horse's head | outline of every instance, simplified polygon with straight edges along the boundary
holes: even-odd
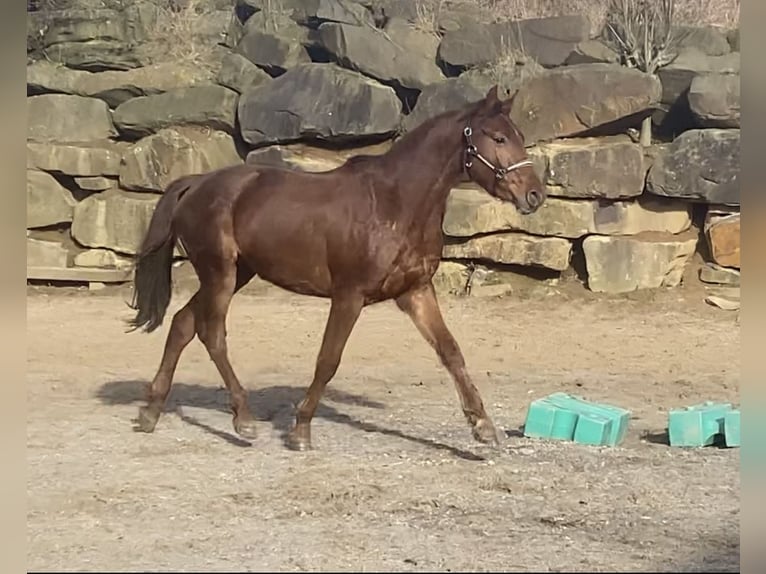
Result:
[[[526,153],[523,136],[509,116],[515,94],[506,100],[499,100],[496,85],[489,90],[485,98],[478,102],[464,129],[464,135],[466,147],[465,158],[465,166],[469,177],[492,195],[502,200],[513,202],[522,214],[530,214],[536,211],[546,200],[546,191]]]

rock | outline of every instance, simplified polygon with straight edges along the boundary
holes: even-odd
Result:
[[[540,146],[541,152],[547,157],[547,169],[545,173],[545,182],[549,196],[580,198],[601,197],[611,199],[618,199],[638,196],[643,192],[646,170],[641,146],[632,142],[629,138],[619,136],[610,138],[597,138],[565,139]]]
[[[127,69],[137,67],[145,63],[136,53],[133,48],[148,39],[147,29],[156,21],[157,7],[147,2],[136,2],[123,9],[118,10],[101,7],[95,4],[78,9],[54,10],[48,13],[46,18],[48,25],[42,38],[46,57],[50,60],[66,64],[71,67],[97,71],[107,69]]]
[[[311,58],[303,45],[293,39],[274,33],[255,30],[248,30],[237,45],[237,52],[259,67],[273,76],[277,76],[300,64],[310,62]]]
[[[321,23],[329,21],[359,25],[366,24],[373,25],[372,15],[361,2],[357,2],[353,0],[282,0],[275,6],[273,0],[237,0],[237,10],[243,20],[249,22],[253,17],[261,15],[267,12],[272,13],[279,11],[280,16],[287,16],[297,23],[314,28],[318,27]]]
[[[87,143],[70,144],[46,143],[27,141],[27,167],[74,176],[118,176],[122,153],[122,146],[110,141],[95,141]]]
[[[499,201],[476,187],[455,188],[449,196],[443,226],[445,235],[456,237],[466,237],[502,231],[519,231],[542,236],[555,236],[572,239],[595,233],[609,235],[631,235],[646,231],[681,233],[691,226],[691,207],[685,201],[662,201],[643,198],[633,201],[617,201],[606,203],[599,200],[580,200],[549,198],[538,211],[530,215],[522,215],[511,203]]]
[[[240,54],[234,53],[229,53],[223,59],[221,68],[218,74],[217,81],[220,85],[224,86],[240,94],[244,93],[255,87],[271,80],[271,77],[248,59]]]
[[[485,296],[494,297],[512,293],[526,292],[530,294],[536,292],[548,294],[546,282],[524,272],[516,271],[504,265],[486,265],[476,262],[442,260],[432,280],[438,294],[479,297]],[[549,274],[555,274],[554,271],[544,270]]]
[[[501,92],[513,93],[528,79],[542,74],[543,68],[533,61],[520,58],[519,60],[505,61],[502,66],[475,69],[464,73],[456,78],[450,78],[424,87],[419,96],[415,108],[404,119],[404,127],[410,131],[427,119],[448,111],[454,110],[484,98],[487,92],[493,85],[498,84]]]
[[[647,191],[657,195],[709,203],[718,203],[728,205],[739,205],[739,157],[740,135],[738,129],[695,129],[684,132],[658,154],[653,163],[647,178]]]
[[[222,45],[231,50],[235,50],[242,37],[244,36],[245,30],[244,22],[236,13],[236,6],[235,9],[235,16],[231,18],[226,33],[226,37],[222,44]]]
[[[412,14],[408,16],[406,9],[401,11],[405,14],[403,18],[410,21],[420,28],[430,33],[443,35],[447,32],[454,31],[473,26],[476,22],[491,21],[495,20],[489,6],[481,3],[460,1],[456,2],[421,1],[413,3]]]
[[[45,47],[66,42],[84,42],[92,40],[121,41],[125,42],[129,40],[127,33],[124,14],[120,10],[106,9],[72,9],[68,10],[56,10],[49,14],[49,23],[43,37]]]
[[[211,6],[209,0],[196,1],[198,7],[202,8],[202,12],[192,12],[196,9],[192,6],[186,8],[189,12],[170,16],[174,20],[186,18],[182,24],[185,37],[184,41],[190,45],[201,46],[211,46],[224,42],[232,19],[231,3],[221,4],[218,8]],[[191,19],[186,15],[190,12],[194,13]]]
[[[680,284],[686,264],[694,253],[697,242],[697,235],[691,231],[681,235],[661,234],[641,234],[633,236],[619,236],[609,237],[594,235],[586,237],[583,242],[589,289],[594,292],[623,293],[641,289],[649,289],[663,287],[673,287]]]
[[[386,141],[381,143],[363,147],[338,150],[329,149],[298,143],[290,145],[276,145],[256,149],[248,153],[245,163],[253,165],[264,165],[280,167],[287,167],[303,171],[314,172],[328,171],[338,167],[351,157],[359,155],[378,155],[386,152],[391,147],[391,141]]]
[[[71,222],[73,217],[73,212],[76,201],[70,191],[64,187],[50,174],[40,171],[27,169],[27,197],[26,202],[27,228],[36,228]]]
[[[736,269],[732,269],[720,266],[714,263],[707,263],[700,269],[699,276],[700,280],[705,283],[711,284],[740,286],[740,271]]]
[[[443,256],[448,258],[489,260],[497,263],[536,266],[561,271],[568,267],[571,255],[572,245],[569,240],[555,237],[536,237],[519,233],[502,233],[471,238],[467,241],[459,243],[449,243],[444,246]]]
[[[131,47],[121,42],[93,40],[85,42],[67,42],[56,44],[45,49],[45,56],[52,62],[63,64],[75,69],[97,72],[108,70],[127,70],[140,67],[149,63],[146,59],[141,58]]]
[[[450,261],[441,261],[432,279],[436,293],[455,294],[465,294],[467,283],[470,273],[468,266],[464,264]]]
[[[47,21],[46,14],[41,11],[31,11],[27,10],[27,35],[26,40],[28,56],[41,57],[44,44],[44,36],[47,25]]]
[[[511,30],[520,30],[520,46],[524,52],[545,67],[561,66],[578,44],[589,39],[590,35],[590,22],[587,16],[583,14],[573,14],[560,16],[528,19],[511,24]]]
[[[415,29],[404,21],[393,19],[387,23],[384,32],[370,27],[351,26],[346,24],[328,23],[322,24],[319,29],[321,44],[342,66],[362,73],[391,86],[419,90],[443,79],[443,75],[435,60],[439,42],[435,36]]]
[[[710,254],[713,261],[719,265],[726,267],[740,268],[740,213],[722,217],[707,215],[704,230]]]
[[[126,71],[91,72],[72,69],[45,61],[40,61],[27,66],[27,80],[28,90],[34,93],[55,92],[98,98],[104,100],[111,108],[115,108],[125,101],[138,96],[159,94],[173,89],[209,84],[211,80],[210,74],[202,68],[179,64],[156,64]]]
[[[79,202],[75,208],[71,231],[72,237],[81,245],[94,248],[106,248],[123,254],[135,254],[140,246],[147,229],[159,195],[128,192],[117,190],[110,190],[103,193],[92,195]]]
[[[60,93],[87,96],[91,94],[83,94],[78,91],[76,85],[80,77],[90,73],[80,70],[74,70],[63,65],[54,63],[46,60],[40,60],[28,63],[26,76],[27,86],[27,95],[38,95],[48,93]]]
[[[57,94],[48,94],[27,97],[27,115],[28,121],[27,138],[35,141],[64,143],[108,139],[117,135],[108,107],[102,100],[73,95]]]
[[[581,64],[546,71],[543,75],[531,78],[518,89],[510,116],[525,135],[528,143],[549,139],[574,136],[628,118],[637,123],[644,117],[649,115],[660,99],[661,87],[656,77],[636,70],[613,64]]]
[[[593,206],[593,233],[608,235],[634,235],[645,232],[652,232],[678,234],[686,231],[691,227],[692,219],[692,208],[687,202],[679,201],[671,201],[642,197],[637,200],[629,201],[618,201],[607,203],[596,201]]]
[[[310,32],[308,28],[297,23],[291,16],[290,10],[272,9],[260,11],[246,20],[244,27],[244,32],[257,31],[276,35],[287,40],[293,40],[302,43],[308,39]],[[298,0],[287,0],[295,2],[294,6],[297,6]]]
[[[82,190],[86,191],[99,192],[116,186],[117,182],[113,179],[108,178],[101,176],[88,176],[84,177],[75,177],[74,180],[78,187]]]
[[[190,51],[206,52],[207,48],[220,42],[231,18],[231,6],[216,10],[216,5],[209,2],[199,3],[190,9],[188,5],[172,4],[166,1],[158,3],[153,0],[140,0],[132,2],[120,2],[125,7],[118,10],[103,9],[54,11],[48,16],[58,37],[51,39],[57,43],[46,48],[46,55],[50,58],[73,67],[95,71],[107,69],[129,69],[163,60],[177,62],[180,56],[191,56]]]
[[[736,297],[727,297],[719,295],[710,295],[705,298],[705,302],[709,304],[717,307],[723,310],[733,311],[741,309],[741,303],[739,293],[735,293]],[[735,290],[739,291],[739,288],[730,288]],[[737,318],[737,324],[739,324],[739,315]]]
[[[418,98],[415,108],[408,115],[403,118],[403,125],[407,131],[411,131],[425,121],[442,113],[458,109],[472,102],[477,101],[486,95],[487,90],[483,90],[468,79],[463,75],[456,78],[449,78],[443,81],[424,87]]]
[[[222,86],[210,85],[171,90],[163,94],[133,98],[117,107],[113,115],[116,126],[123,135],[131,137],[142,137],[168,127],[195,125],[232,133],[234,129],[237,106],[239,96],[236,92]]]
[[[563,64],[568,65],[572,65],[592,63],[619,63],[620,59],[619,55],[613,50],[601,41],[594,39],[588,39],[576,45]]]
[[[443,64],[458,70],[463,70],[492,63],[509,51],[522,51],[540,64],[546,67],[555,67],[563,64],[578,44],[590,38],[590,23],[585,15],[569,15],[563,16],[491,23],[487,25],[477,21],[464,23],[459,29],[445,32],[439,48],[438,57]]]
[[[242,163],[231,135],[220,131],[211,131],[189,127],[164,128],[163,129],[138,141],[125,153],[123,163],[120,170],[120,184],[124,189],[163,192],[170,182],[182,176],[197,173],[202,173],[216,169]]]
[[[506,30],[496,24],[488,26],[475,22],[466,25],[456,30],[446,32],[442,38],[438,51],[438,59],[443,68],[449,69],[456,75],[465,70],[490,64],[499,58],[504,49],[509,50],[514,46],[513,42],[502,35]]]
[[[89,249],[75,255],[73,262],[75,266],[82,267],[108,268],[121,269],[130,269],[133,265],[133,261],[129,258],[119,256],[114,252],[107,249]]]
[[[58,242],[39,240],[27,237],[26,267],[67,267],[68,263],[68,251],[64,245]]]
[[[374,137],[390,136],[397,130],[400,123],[401,104],[393,89],[382,85],[356,72],[345,70],[332,64],[312,64],[297,66],[267,84],[259,86],[241,97],[238,116],[243,139],[253,145],[284,143],[301,139],[312,139],[339,142]]]
[[[662,93],[661,102],[668,106],[672,106],[688,91],[695,76],[704,73],[733,74],[739,74],[740,64],[740,56],[738,52],[734,52],[720,56],[709,56],[694,49],[687,49],[680,52],[673,62],[659,69],[657,74],[662,86]]]
[[[740,52],[740,32],[739,28],[735,28],[737,29],[732,29],[727,32],[727,40],[729,43],[732,52]]]
[[[361,0],[360,3],[364,5],[372,14],[376,22],[383,22],[388,18],[400,18],[414,23],[418,18],[419,7],[417,3],[410,0]]]
[[[695,118],[697,127],[740,128],[740,74],[720,74],[704,73],[694,77],[691,83],[687,97],[691,111]]]
[[[301,24],[314,28],[318,27],[323,23],[330,22],[361,26],[375,26],[371,12],[359,3],[352,0],[304,0],[295,2],[297,6],[291,17]]]
[[[719,28],[712,26],[679,26],[674,30],[678,37],[677,49],[681,51],[688,49],[696,50],[706,55],[713,56],[719,56],[727,54],[731,52],[731,48],[725,32]]]

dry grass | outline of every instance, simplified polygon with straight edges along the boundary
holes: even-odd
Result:
[[[447,3],[446,0],[415,0],[416,18],[415,23],[416,28],[435,35],[439,35],[439,19],[443,9]]]
[[[155,20],[147,25],[147,40],[136,48],[137,53],[154,63],[169,62],[198,66],[210,70],[213,65],[215,45],[211,42],[201,41],[200,30],[204,29],[205,22],[215,11],[215,7],[207,0],[185,0],[181,2],[174,0],[154,0],[157,7]]]
[[[498,19],[518,19],[573,14],[584,14],[588,16],[594,28],[600,31],[605,20],[607,3],[602,0],[468,0],[475,2],[491,13]],[[676,0],[676,16],[678,24],[698,25],[705,24],[731,28],[739,25],[740,4],[741,0]]]
[[[522,68],[525,66],[534,68],[538,66],[535,61],[528,58],[525,52],[522,38],[519,33],[515,38],[501,37],[501,44],[498,57],[487,66],[487,71],[494,82],[503,87],[510,85],[523,74]]]
[[[585,14],[591,22],[591,29],[594,34],[601,31],[605,23],[607,4],[604,0],[453,0],[453,3],[473,3],[480,8],[480,12],[491,20],[498,21],[575,14]],[[739,23],[741,0],[676,0],[676,20],[678,24],[695,25],[711,25],[729,28],[738,27]],[[419,24],[426,29],[435,30],[439,12],[447,7],[448,2],[444,0],[415,0],[417,8]]]
[[[272,32],[279,32],[283,25],[283,22],[290,17],[290,11],[285,8],[282,0],[264,0],[262,14],[263,14],[264,30]]]
[[[199,33],[206,28],[206,22],[216,10],[216,5],[208,0],[150,0],[156,7],[156,16],[146,23],[146,40],[135,47],[136,54],[148,63],[170,62],[201,67],[205,69],[212,69],[213,65],[215,45]],[[70,9],[105,8],[119,10],[129,7],[135,0],[28,0],[28,9],[36,13],[41,26],[46,27],[55,16],[56,11]]]

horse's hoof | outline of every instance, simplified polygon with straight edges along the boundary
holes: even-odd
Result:
[[[160,413],[153,410],[145,406],[139,408],[139,413],[137,419],[135,419],[135,430],[140,432],[151,433],[155,430],[160,414]]]
[[[307,436],[299,434],[293,431],[287,435],[286,444],[289,449],[295,451],[303,452],[304,451],[312,450],[311,441]]]
[[[481,419],[477,421],[472,430],[475,440],[484,444],[497,447],[502,441],[502,435],[497,430],[492,422],[488,419]]]
[[[243,438],[249,440],[255,440],[257,437],[257,427],[255,421],[251,419],[247,419],[243,420],[239,419],[234,419],[234,428],[236,433]]]

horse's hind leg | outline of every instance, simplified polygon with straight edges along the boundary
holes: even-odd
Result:
[[[195,315],[199,313],[197,310],[200,299],[199,290],[173,317],[159,368],[149,389],[148,405],[140,408],[136,429],[145,432],[153,432],[155,428],[168,397],[177,365],[183,351],[194,337],[197,331]],[[246,267],[241,265],[237,267],[235,293],[250,281],[255,274]]]
[[[137,423],[137,429],[146,432],[153,432],[158,421],[170,390],[173,378],[181,353],[193,338],[195,334],[195,325],[194,306],[199,294],[195,294],[180,310],[176,312],[171,323],[160,365],[149,390],[148,404],[140,408]]]
[[[399,297],[396,302],[400,309],[406,312],[422,335],[437,353],[442,363],[446,367],[454,381],[461,403],[463,412],[472,428],[474,438],[482,443],[498,444],[501,438],[485,409],[478,390],[472,382],[467,371],[464,358],[458,344],[445,323],[438,304],[432,283],[429,283]]]
[[[234,429],[242,437],[253,440],[256,436],[256,426],[248,407],[246,391],[241,385],[231,365],[228,355],[226,336],[226,317],[233,295],[253,277],[254,273],[242,265],[238,266],[234,261],[220,261],[209,267],[199,274],[200,286],[195,312],[197,335],[205,346],[211,359],[219,372],[230,394]]]

